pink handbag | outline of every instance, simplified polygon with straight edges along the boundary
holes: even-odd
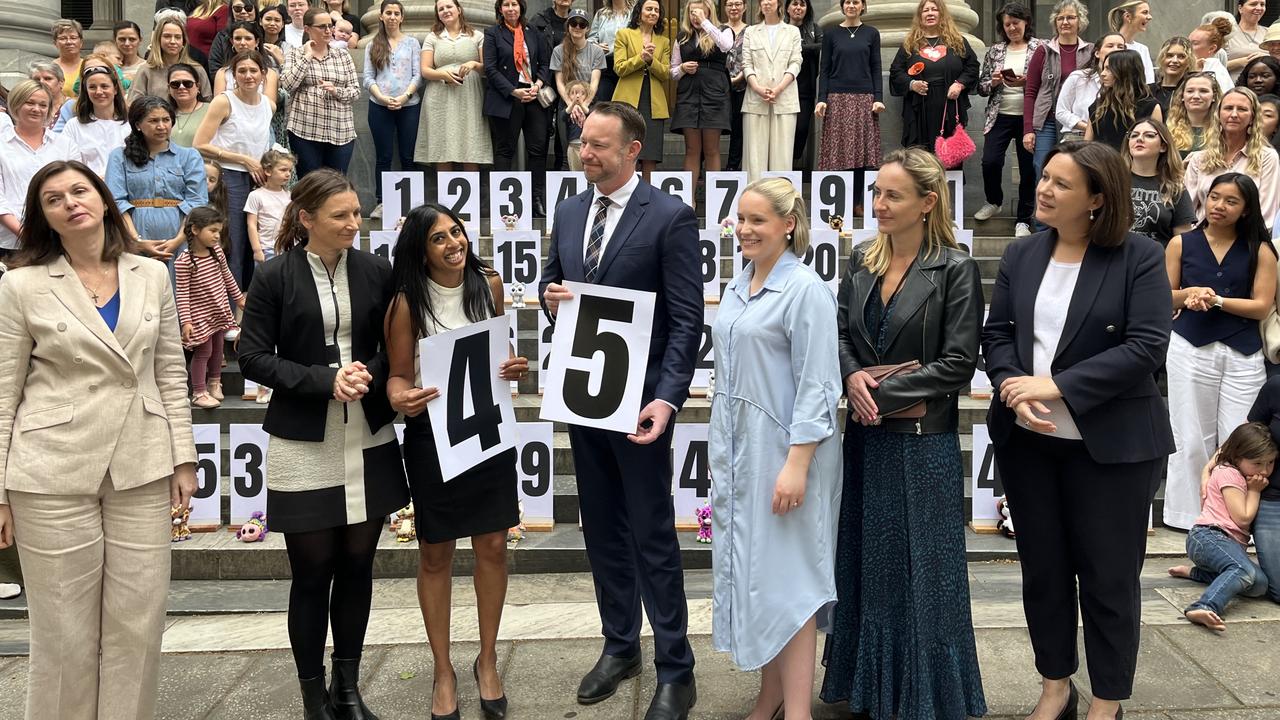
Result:
[[[941,134],[945,129],[946,107],[949,107],[950,100],[944,108],[943,118],[939,136],[935,140],[935,154],[946,169],[954,169],[960,167],[966,159],[974,153],[976,149],[975,144],[959,121],[958,100],[956,100],[956,125],[950,137]]]

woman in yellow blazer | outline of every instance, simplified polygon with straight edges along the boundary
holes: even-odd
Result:
[[[38,171],[29,185],[20,249],[0,283],[0,548],[16,540],[29,595],[30,643],[26,718],[147,720],[154,717],[161,643],[170,573],[170,506],[187,504],[195,488],[195,455],[186,390],[186,375],[174,298],[165,264],[133,254],[135,247],[106,183],[80,162],[59,160]]]
[[[619,78],[612,100],[637,108],[645,119],[646,133],[639,158],[646,181],[663,158],[664,120],[670,116],[664,82],[670,75],[671,48],[669,39],[660,33],[665,23],[662,6],[658,0],[644,0],[634,5],[628,27],[617,31],[614,43],[614,69]]]
[[[795,79],[799,74],[803,58],[801,36],[797,27],[785,22],[777,0],[759,0],[761,22],[745,29],[742,46],[742,66],[748,89],[743,102],[744,153],[743,168],[753,183],[767,170],[792,170],[794,137],[800,105]]]

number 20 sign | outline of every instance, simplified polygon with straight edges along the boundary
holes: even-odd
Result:
[[[572,300],[560,303],[552,340],[551,354],[555,359],[548,371],[540,419],[629,433],[635,433],[648,357],[655,298],[655,293],[566,281],[564,285],[575,295]]]

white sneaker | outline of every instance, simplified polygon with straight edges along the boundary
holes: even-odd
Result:
[[[979,221],[986,221],[992,218],[995,214],[1001,210],[1001,206],[989,203],[985,203],[974,215],[975,219]]]
[[[381,219],[383,212],[383,205],[380,203],[378,203],[369,215],[370,219]]]
[[[1033,234],[1033,231],[1029,224],[1020,222],[1015,225],[1015,237],[1024,237]]]
[[[238,340],[240,335],[240,328],[233,328],[226,331],[224,338],[225,341],[234,342]]]

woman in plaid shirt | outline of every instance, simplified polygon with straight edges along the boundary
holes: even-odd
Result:
[[[287,124],[290,146],[298,158],[297,173],[300,178],[319,167],[327,167],[346,174],[353,150],[355,137],[353,103],[360,93],[358,77],[348,50],[329,47],[333,27],[332,18],[325,12],[310,8],[303,18],[308,40],[288,52],[280,84],[290,95],[289,111]]]

